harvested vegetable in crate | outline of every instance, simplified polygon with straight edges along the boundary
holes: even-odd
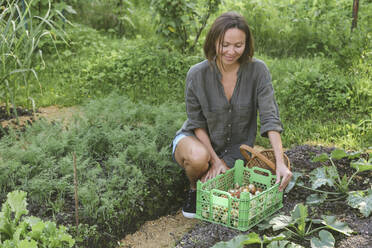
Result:
[[[283,193],[278,191],[279,184],[275,184],[276,178],[270,171],[259,167],[245,168],[242,160],[238,160],[233,168],[222,174],[204,183],[198,182],[197,187],[197,206],[196,217],[200,219],[212,222],[243,231],[247,230],[254,226],[267,217],[271,215],[282,207]]]

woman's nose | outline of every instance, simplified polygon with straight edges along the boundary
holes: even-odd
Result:
[[[228,54],[234,54],[235,52],[233,47],[231,46],[229,46],[228,48],[228,52],[227,50]]]

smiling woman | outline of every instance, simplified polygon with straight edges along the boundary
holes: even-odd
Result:
[[[217,50],[216,53],[221,57],[220,60],[222,65],[230,65],[239,64],[238,60],[242,55],[244,53],[246,36],[244,32],[236,28],[233,28],[226,31],[224,39],[222,41],[218,41],[216,45]],[[221,45],[222,42],[222,47]]]
[[[257,128],[257,115],[260,114],[261,127],[260,132],[262,136],[269,138],[275,154],[277,182],[282,181],[279,189],[283,190],[289,182],[292,174],[285,164],[283,158],[283,152],[280,134],[282,127],[271,81],[271,76],[267,67],[263,61],[254,58],[253,39],[250,29],[245,20],[241,15],[235,12],[226,12],[216,19],[206,37],[204,48],[206,60],[191,67],[187,74],[185,95],[187,118],[182,127],[176,134],[173,144],[173,158],[185,171],[190,183],[190,189],[183,211],[184,217],[193,218],[196,210],[196,183],[199,179],[204,182],[224,172],[233,166],[238,159],[244,159],[240,152],[239,147],[243,144],[253,147],[256,138]]]

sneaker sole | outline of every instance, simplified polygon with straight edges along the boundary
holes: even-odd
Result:
[[[185,218],[189,218],[190,219],[195,218],[196,214],[197,213],[193,213],[185,212],[182,210],[182,213]]]

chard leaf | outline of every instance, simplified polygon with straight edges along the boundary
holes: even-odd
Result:
[[[336,149],[332,151],[331,154],[331,158],[337,160],[347,157],[348,157],[348,155],[344,150],[340,149]]]
[[[352,207],[354,208],[358,208],[360,212],[365,216],[363,217],[367,217],[371,214],[372,208],[372,189],[369,189],[366,195],[365,196],[365,192],[361,191],[359,191],[349,192],[349,194],[347,200],[348,204]]]
[[[310,205],[314,205],[323,203],[326,200],[327,196],[326,194],[313,194],[309,195],[306,199],[306,204]]]
[[[333,248],[335,244],[335,240],[332,234],[329,232],[325,230],[321,230],[319,233],[319,235],[320,239],[316,237],[312,238],[310,242],[311,242],[311,247],[314,248]]]
[[[251,233],[248,235],[239,235],[235,237],[229,241],[225,242],[219,242],[212,247],[213,248],[243,248],[243,246],[242,242],[247,240],[251,234],[255,234],[256,233]],[[259,238],[258,234],[256,234],[258,237]]]
[[[323,222],[321,223],[327,226],[327,228],[337,231],[346,235],[349,236],[354,231],[347,225],[348,224],[337,220],[335,216],[326,216],[324,215],[322,216]]]
[[[273,230],[276,231],[284,228],[288,226],[293,225],[292,221],[292,217],[284,215],[280,215],[270,220],[270,224],[273,226]]]
[[[328,154],[324,153],[323,153],[319,155],[318,155],[312,159],[312,162],[326,162],[329,158]]]
[[[303,173],[297,172],[293,172],[293,175],[291,180],[287,186],[285,190],[286,193],[290,192],[291,189],[296,185],[297,179],[303,175]]]
[[[27,193],[23,191],[19,191],[18,190],[8,193],[7,198],[7,202],[11,208],[12,211],[15,212],[15,221],[18,222],[18,221],[22,215],[28,214],[26,198]]]
[[[322,168],[317,168],[313,170],[310,174],[310,179],[312,182],[312,188],[315,189],[327,184],[328,185],[332,187],[334,187],[334,181],[331,179],[327,177],[326,171],[325,167],[320,167]]]
[[[359,172],[368,171],[368,170],[372,170],[372,159],[368,160],[361,158],[359,160],[351,162],[350,164],[351,166],[352,167],[359,170]]]

